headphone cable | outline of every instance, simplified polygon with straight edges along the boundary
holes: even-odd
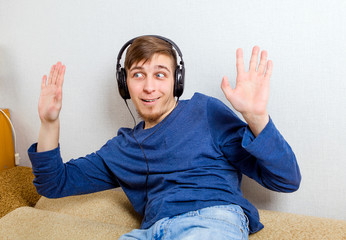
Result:
[[[149,201],[148,200],[148,185],[147,187],[149,172],[149,167],[148,160],[145,153],[143,148],[141,144],[138,141],[134,134],[134,129],[137,125],[135,118],[128,104],[126,99],[124,99],[126,105],[131,115],[134,122],[134,126],[132,130],[131,131],[133,137],[140,148],[146,161],[147,170],[146,174],[145,189],[146,194],[145,197],[145,202]],[[144,139],[142,143],[143,143],[145,139]],[[145,209],[144,207],[144,211],[145,213]]]
[[[129,107],[126,99],[124,99],[126,105],[133,119],[135,125],[133,129],[131,131],[133,137],[140,148],[146,161],[147,168],[145,186],[145,193],[146,191],[145,199],[145,203],[149,202],[148,201],[148,179],[150,172],[149,163],[143,148],[142,145],[144,142],[146,140],[159,130],[163,124],[168,118],[178,104],[179,102],[179,98],[177,98],[177,100],[176,104],[174,108],[165,118],[165,119],[161,121],[159,127],[143,140],[141,144],[138,141],[134,134],[134,129],[137,125],[136,121],[132,112]],[[144,214],[142,215],[145,215],[146,208],[144,206]]]

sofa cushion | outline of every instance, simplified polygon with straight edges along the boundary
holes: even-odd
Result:
[[[86,240],[97,239],[103,240],[112,239],[112,240],[117,239],[123,234],[130,231],[132,229],[107,223],[94,221],[75,216],[54,212],[37,209],[29,207],[20,207],[0,219],[0,233],[1,239],[14,240],[36,240],[53,239],[57,240],[76,239],[82,239]]]
[[[315,217],[289,213],[280,212],[265,210],[259,210],[260,217],[261,221],[264,225],[264,229],[263,229],[255,234],[249,236],[249,240],[261,239],[266,240],[289,239],[315,240],[320,239],[346,239],[346,221],[324,218]]]
[[[73,196],[56,199],[50,199],[43,197],[38,201],[35,207],[37,209],[46,210],[81,217],[83,218],[100,222],[113,224],[130,228],[139,228],[141,220],[140,216],[135,211],[123,191],[113,190],[107,190],[100,192],[76,196]]]

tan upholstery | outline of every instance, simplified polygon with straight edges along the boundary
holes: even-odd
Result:
[[[40,198],[35,207],[20,207],[9,213],[0,219],[0,239],[16,240],[27,239],[43,240],[44,239],[117,239],[123,234],[139,227],[140,223],[140,217],[136,214],[126,196],[122,191],[111,190],[91,194],[55,199]],[[249,240],[262,239],[270,240],[285,239],[346,239],[346,221],[319,218],[265,210],[260,210],[261,221],[266,227],[259,232],[250,236]]]

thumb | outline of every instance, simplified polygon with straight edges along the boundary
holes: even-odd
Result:
[[[222,80],[221,87],[222,90],[224,94],[229,101],[232,101],[229,99],[231,99],[233,95],[233,91],[234,91],[231,86],[230,87],[229,81],[227,76],[224,76]]]

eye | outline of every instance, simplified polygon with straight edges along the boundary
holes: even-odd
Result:
[[[142,78],[143,76],[143,74],[141,73],[134,73],[133,76],[135,78]]]
[[[165,76],[165,74],[163,73],[158,73],[155,75],[159,78],[164,78]]]

